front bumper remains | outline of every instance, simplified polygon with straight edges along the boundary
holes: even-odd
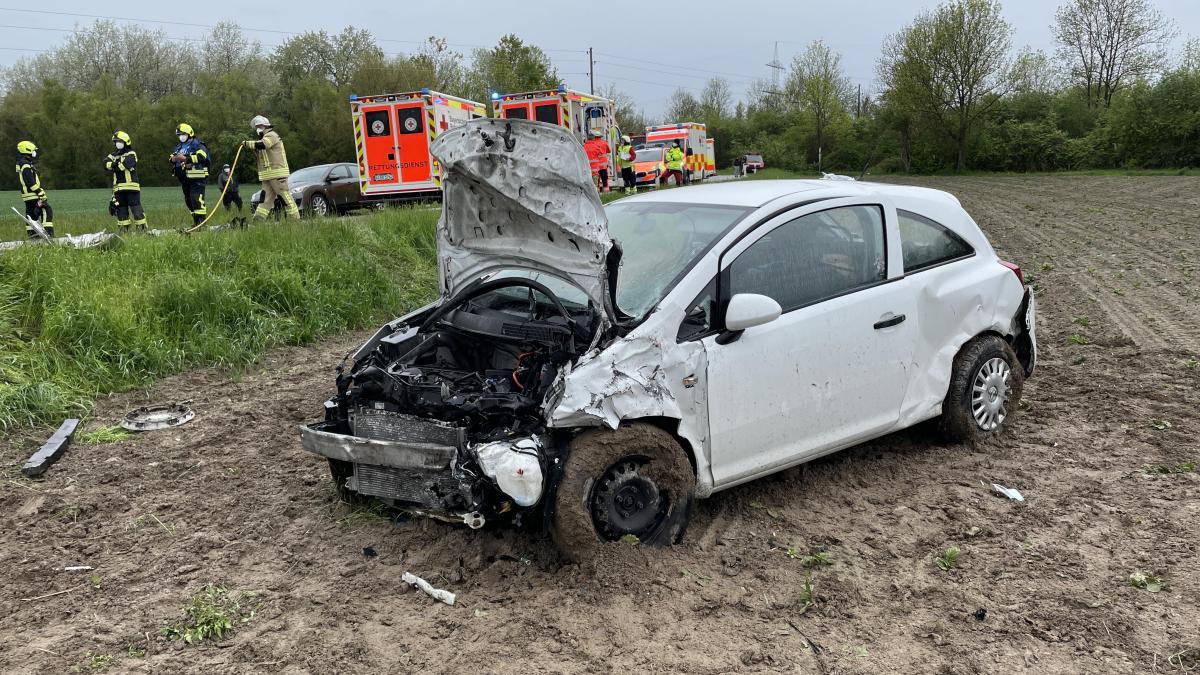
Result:
[[[474,445],[467,442],[463,429],[431,420],[396,412],[360,407],[348,416],[352,433],[339,433],[337,421],[326,421],[299,426],[301,445],[306,451],[344,464],[342,472],[333,471],[342,488],[361,495],[382,499],[395,507],[480,527],[489,519],[518,507],[534,507],[544,492],[542,441],[536,435]]]

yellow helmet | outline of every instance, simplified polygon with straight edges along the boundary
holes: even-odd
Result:
[[[182,123],[177,126],[176,131],[177,134],[185,134],[190,137],[194,137],[194,130],[188,123]]]
[[[17,145],[17,149],[18,153],[23,154],[30,155],[37,151],[37,147],[32,141],[20,141]]]
[[[119,141],[123,142],[127,146],[132,145],[130,136],[124,131],[116,131],[111,138],[113,142]]]

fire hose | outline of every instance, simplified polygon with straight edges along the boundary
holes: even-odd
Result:
[[[225,183],[217,200],[214,204],[214,208],[210,210],[207,216],[204,220],[190,228],[181,230],[184,234],[189,234],[204,226],[217,212],[216,206],[223,202],[224,197],[233,179],[233,175],[236,170],[241,153],[244,147],[240,142],[230,167],[230,177]]]

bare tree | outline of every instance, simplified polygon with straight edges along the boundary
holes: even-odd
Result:
[[[793,59],[784,90],[786,105],[808,119],[813,126],[817,149],[823,149],[826,144],[826,138],[831,121],[837,116],[846,114],[847,104],[851,96],[851,82],[841,69],[841,56],[826,45],[820,39],[811,43],[804,52]]]
[[[733,103],[733,95],[728,81],[722,78],[715,77],[708,80],[700,96],[699,100],[703,118],[707,121],[728,117]]]
[[[927,119],[955,143],[957,150],[956,167],[965,170],[968,142],[976,124],[1011,86],[1011,28],[1003,17],[998,0],[953,0],[933,11],[920,14],[909,26],[886,40],[878,69],[879,77],[887,89],[886,98]]]
[[[1191,72],[1200,72],[1200,38],[1193,37],[1188,39],[1183,49],[1179,64],[1180,69]]]
[[[1052,28],[1059,47],[1058,54],[1073,81],[1083,89],[1091,106],[1110,105],[1114,93],[1132,81],[1162,72],[1167,62],[1167,45],[1177,34],[1173,22],[1152,6],[1148,0],[1069,0],[1056,11],[1056,21]]]
[[[1026,47],[1017,56],[1013,64],[1012,73],[1012,85],[1014,91],[1025,93],[1052,93],[1058,89],[1060,80],[1050,59],[1043,51]]]
[[[674,123],[692,121],[701,118],[703,111],[699,100],[687,90],[680,88],[674,91],[668,103],[666,115],[668,123]]]
[[[261,43],[249,40],[237,24],[230,22],[220,22],[213,27],[199,51],[200,63],[206,73],[217,75],[245,68],[250,62],[259,58],[261,54]]]

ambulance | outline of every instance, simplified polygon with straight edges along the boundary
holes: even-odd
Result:
[[[564,85],[552,90],[492,95],[493,117],[504,119],[528,119],[557,125],[568,129],[581,144],[587,140],[592,130],[599,130],[612,149],[609,175],[619,179],[620,173],[617,167],[616,150],[620,143],[621,133],[615,117],[615,103],[608,99],[567,89]]]
[[[702,180],[716,174],[715,159],[712,142],[707,136],[706,126],[701,123],[679,123],[675,124],[646,126],[646,147],[659,147],[670,148],[677,139],[685,155],[684,169],[691,171],[692,180]],[[686,156],[689,149],[693,152],[690,158]]]
[[[350,96],[359,173],[360,190],[363,203],[397,201],[441,197],[441,169],[430,153],[430,145],[438,135],[474,119],[487,116],[484,104],[432,91],[426,88],[419,91],[375,96]]]

